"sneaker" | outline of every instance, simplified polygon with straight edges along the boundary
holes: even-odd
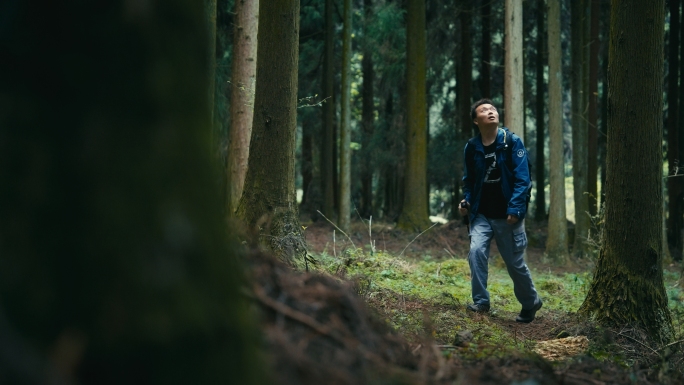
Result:
[[[538,301],[533,308],[528,310],[524,309],[522,309],[520,313],[516,318],[516,322],[527,323],[529,323],[533,321],[535,317],[536,313],[542,306],[542,302],[541,298],[538,298]]]
[[[467,310],[472,311],[478,313],[485,313],[489,312],[490,308],[490,304],[468,304],[466,308]]]

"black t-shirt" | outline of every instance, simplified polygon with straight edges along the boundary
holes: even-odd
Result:
[[[482,188],[482,192],[478,211],[486,217],[493,219],[501,219],[507,217],[507,211],[508,203],[503,195],[501,183],[501,170],[496,161],[496,141],[488,146],[484,146],[485,158],[485,174]]]

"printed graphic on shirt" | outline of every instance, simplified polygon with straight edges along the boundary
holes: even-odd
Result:
[[[499,183],[501,178],[501,174],[499,169],[498,169],[496,160],[495,156],[495,152],[485,154],[485,163],[487,164],[487,168],[484,179],[483,183]]]

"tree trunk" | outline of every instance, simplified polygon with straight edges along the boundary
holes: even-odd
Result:
[[[565,186],[563,141],[562,80],[560,22],[560,0],[548,0],[548,49],[549,71],[549,167],[550,199],[548,229],[548,236],[546,246],[547,257],[555,264],[565,264],[567,260],[567,225],[565,201]]]
[[[491,31],[490,27],[491,11],[491,1],[485,1],[481,6],[482,29],[481,52],[480,81],[481,94],[483,98],[491,98],[491,73],[490,69],[491,57]]]
[[[351,202],[351,151],[350,147],[351,139],[351,57],[352,49],[351,45],[352,23],[352,7],[351,0],[344,0],[343,27],[342,77],[341,86],[341,113],[340,136],[340,199],[338,209],[338,225],[343,231],[348,231],[350,226]]]
[[[460,130],[456,125],[457,148],[464,148],[467,141],[473,136],[475,131],[473,121],[470,110],[471,105],[473,57],[472,46],[471,24],[473,6],[470,0],[464,2],[460,16],[461,32],[461,49],[457,51],[453,61],[458,64],[457,80],[458,88],[458,103],[457,110],[459,113]],[[464,165],[462,156],[456,156],[456,166],[454,171],[456,182],[454,185],[455,190],[452,205],[452,214],[456,219],[458,216],[458,205],[462,198],[462,194],[459,190],[461,182]],[[488,97],[485,93],[483,96]]]
[[[585,56],[585,43],[584,34],[585,28],[586,0],[572,1],[571,10],[571,27],[572,77],[572,144],[573,183],[575,216],[575,225],[573,251],[574,257],[583,257],[587,252],[587,239],[590,223],[588,215],[588,199],[586,193],[588,189],[587,178],[588,135],[586,122],[584,101],[585,97],[584,88],[585,68],[584,64]]]
[[[426,68],[426,23],[425,0],[407,0],[407,37],[407,63],[406,74],[407,82],[406,105],[407,114],[406,161],[406,170],[404,184],[404,199],[401,213],[397,225],[400,229],[419,231],[423,230],[430,226],[427,209],[428,205],[427,188],[427,135]]]
[[[222,383],[259,384],[267,381],[257,357],[257,322],[241,289],[245,283],[237,246],[228,239],[223,212],[225,197],[217,187],[216,158],[209,150],[211,130],[207,73],[209,44],[205,3],[197,0],[164,1],[144,3],[120,0],[103,2],[70,2],[38,1],[2,3],[2,24],[0,143],[0,346],[0,382],[8,384],[181,384]]]
[[[325,0],[325,46],[323,76],[323,99],[325,99],[323,106],[323,130],[320,161],[321,159],[321,189],[323,202],[322,211],[325,216],[332,219],[334,212],[335,205],[334,170],[334,154],[335,140],[334,131],[335,109],[334,86],[334,35],[335,31],[333,17],[333,0]]]
[[[227,212],[229,217],[233,215],[241,197],[248,165],[250,139],[251,135],[253,114],[254,91],[256,76],[257,34],[258,26],[258,14],[259,0],[236,0],[235,5],[235,22],[233,44],[233,53],[231,73],[231,95],[230,114],[231,124],[229,130],[229,134],[227,158],[227,176],[228,180],[227,199]]]
[[[310,117],[308,114],[303,114],[301,120],[302,132],[301,155],[301,163],[300,163],[302,179],[302,198],[300,204],[301,210],[309,211],[310,189],[313,178],[313,136],[314,127]]]
[[[545,137],[544,111],[545,113],[544,81],[545,45],[544,47],[545,25],[545,15],[546,11],[545,0],[537,0],[537,51],[536,74],[536,174],[535,217],[536,221],[543,221],[546,217],[545,194],[545,158],[544,154]]]
[[[670,20],[669,43],[667,105],[667,154],[669,169],[669,176],[675,175],[678,169],[680,160],[679,141],[679,113],[678,109],[679,101],[679,30],[679,12],[680,0],[669,0]],[[677,260],[682,260],[682,226],[681,177],[667,177],[668,192],[669,214],[667,222],[668,238],[671,255]]]
[[[650,335],[661,341],[668,341],[672,336],[672,326],[663,279],[661,231],[662,227],[662,170],[663,44],[664,8],[661,3],[636,0],[615,1],[612,8],[610,35],[608,115],[610,131],[608,146],[605,227],[605,238],[592,284],[580,311],[594,316],[600,323],[611,326],[636,325],[648,331]],[[639,136],[638,142],[624,139]],[[640,161],[633,161],[636,153]]]
[[[261,20],[258,32],[257,74],[252,135],[250,143],[249,163],[243,194],[237,209],[237,217],[243,220],[250,228],[259,229],[261,238],[267,246],[283,260],[290,261],[305,254],[306,247],[299,223],[295,187],[295,144],[297,109],[299,14],[299,0],[271,0],[260,2],[259,15]]]
[[[516,131],[523,135],[524,127],[524,109],[523,86],[523,65],[524,65],[522,53],[523,32],[522,0],[506,0],[505,5],[505,65],[504,88],[504,124],[513,131]]]
[[[364,0],[364,35],[365,43],[362,64],[363,77],[362,98],[362,119],[363,135],[362,150],[360,154],[362,158],[362,190],[361,213],[365,219],[373,215],[373,193],[372,189],[373,173],[371,162],[371,152],[370,147],[373,134],[375,118],[374,93],[374,73],[372,55],[373,53],[370,44],[369,29],[367,28],[370,23],[372,15],[372,0]]]
[[[217,9],[217,0],[207,0],[205,1],[208,23],[207,21],[208,47],[207,53],[209,59],[207,63],[208,67],[207,75],[208,79],[208,107],[212,125],[211,137],[212,141],[212,151],[214,148],[214,121],[216,82],[215,78],[216,70],[216,30],[217,25],[216,21]]]
[[[589,99],[588,110],[588,167],[587,176],[589,197],[588,195],[589,213],[593,216],[597,214],[597,207],[598,191],[597,187],[598,171],[598,83],[599,61],[599,46],[600,48],[599,34],[600,0],[591,0],[590,33],[589,82],[589,90],[588,95]]]

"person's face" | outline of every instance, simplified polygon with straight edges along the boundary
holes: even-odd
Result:
[[[478,127],[484,124],[489,124],[496,123],[498,126],[499,120],[499,115],[497,109],[493,105],[489,104],[482,104],[476,108],[476,116],[474,122]]]

